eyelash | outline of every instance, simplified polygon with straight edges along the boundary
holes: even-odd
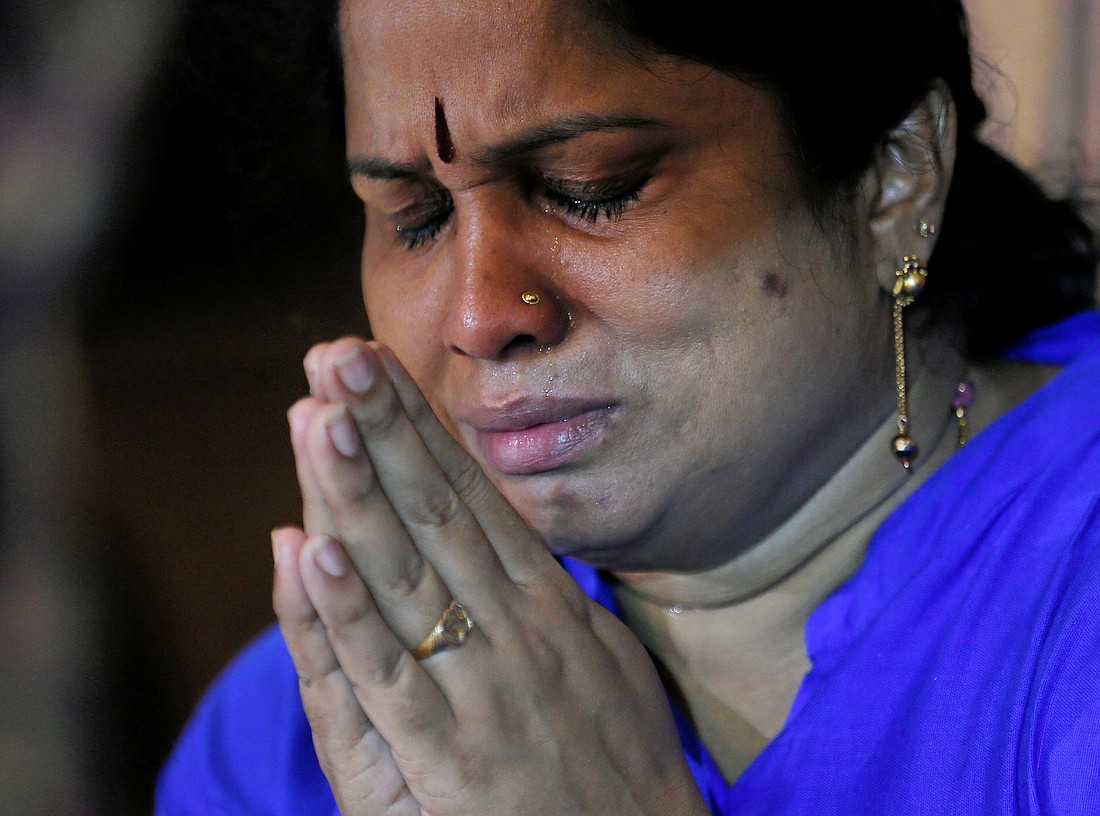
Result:
[[[410,227],[399,224],[395,226],[395,232],[398,242],[410,251],[419,248],[434,238],[442,229],[454,208],[453,200],[449,192],[443,190],[438,196],[434,206],[430,212],[416,224]]]
[[[557,188],[560,182],[549,178],[543,178],[541,194],[555,207],[568,215],[589,223],[596,223],[601,217],[615,221],[634,203],[639,200],[642,190],[650,179],[645,176],[623,191],[603,198],[592,199],[581,198]],[[407,250],[412,251],[428,243],[442,230],[454,209],[453,198],[444,190],[439,197],[437,206],[414,226],[395,225],[395,231],[398,242]]]
[[[631,186],[628,190],[598,199],[584,199],[553,188],[550,182],[546,183],[544,194],[552,204],[568,214],[593,224],[601,217],[611,220],[616,220],[635,202],[639,200],[641,191],[648,179],[644,179]]]

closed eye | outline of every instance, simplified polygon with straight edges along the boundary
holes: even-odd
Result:
[[[439,190],[432,200],[406,209],[392,217],[394,224],[394,232],[397,242],[410,251],[422,246],[434,239],[446,224],[454,210],[453,198],[447,190]]]
[[[560,211],[573,218],[593,224],[601,218],[612,220],[618,219],[631,205],[639,200],[642,191],[649,179],[648,176],[624,184],[620,182],[578,185],[550,178],[543,177],[543,194],[549,206]]]

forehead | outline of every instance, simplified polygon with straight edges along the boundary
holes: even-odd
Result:
[[[605,95],[608,85],[627,85],[622,75],[644,71],[642,64],[598,44],[591,21],[583,20],[570,3],[559,0],[440,2],[433,0],[344,0],[340,11],[350,143],[369,134],[374,148],[384,148],[394,133],[430,123],[437,99],[442,100],[457,138],[478,139],[477,125],[488,127],[555,115],[555,108],[584,107],[587,101]]]
[[[495,51],[522,38],[527,50],[542,39],[554,41],[576,30],[577,19],[569,0],[523,0],[519,2],[501,2],[497,0],[461,0],[455,3],[444,0],[341,0],[341,32],[356,45],[372,51],[375,58],[391,62],[390,57],[398,56],[401,60],[415,62],[422,56],[427,63],[440,54],[460,60],[464,51],[487,48]],[[384,53],[379,48],[395,49]]]
[[[790,174],[791,144],[777,97],[757,83],[747,83],[700,63],[652,54],[626,44],[581,15],[569,0],[445,0],[342,0],[341,31],[345,65],[347,148],[349,156],[426,170],[438,154],[436,109],[445,111],[447,133],[459,156],[451,168],[456,184],[477,183],[480,157],[498,155],[494,148],[525,143],[525,137],[553,130],[560,123],[595,121],[642,121],[655,123],[686,151],[706,143],[720,149],[706,160],[722,164],[721,171]]]

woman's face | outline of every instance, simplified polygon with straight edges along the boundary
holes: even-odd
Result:
[[[594,27],[562,2],[345,0],[342,14],[347,96],[348,151],[355,189],[367,205],[362,288],[373,333],[400,357],[450,429],[553,550],[616,569],[700,569],[726,561],[781,522],[827,478],[884,417],[889,408],[887,316],[873,271],[863,268],[862,232],[818,222],[809,208],[773,94],[698,64],[628,56],[601,44]]]

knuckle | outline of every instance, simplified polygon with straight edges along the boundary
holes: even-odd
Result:
[[[396,427],[403,414],[403,408],[392,391],[387,390],[384,398],[357,402],[353,407],[353,412],[357,420],[364,429],[376,433],[384,433]]]
[[[550,635],[540,634],[532,645],[532,656],[535,660],[542,676],[553,681],[558,681],[566,676],[568,662],[562,651],[561,645],[551,639]]]
[[[411,421],[420,428],[429,421],[437,420],[436,414],[434,413],[425,399],[415,399],[410,401],[410,404],[406,407],[406,411]]]
[[[375,471],[371,468],[360,468],[355,472],[354,477],[340,480],[338,494],[344,502],[352,506],[365,505],[384,493]]]
[[[373,609],[363,596],[353,602],[340,606],[332,612],[327,625],[331,637],[334,641],[345,640],[353,642],[358,632],[368,625],[373,614]]]
[[[325,668],[310,673],[305,670],[298,670],[297,675],[300,689],[303,693],[304,703],[307,693],[310,699],[317,693],[322,693],[331,688],[334,683],[342,681],[343,673],[337,663]]]
[[[418,526],[431,529],[443,528],[453,523],[461,515],[463,505],[456,492],[448,488],[441,490],[433,490],[426,492],[421,501],[410,507],[409,512],[412,522]]]
[[[415,551],[402,558],[396,565],[393,572],[386,576],[383,590],[387,595],[400,598],[404,598],[416,595],[423,585],[428,574],[426,562],[419,552]]]
[[[488,487],[488,481],[480,467],[473,459],[464,457],[454,468],[450,475],[450,482],[456,494],[465,498],[469,501],[480,499]]]
[[[409,705],[414,709],[418,703],[411,691],[412,674],[415,664],[409,652],[399,649],[385,651],[379,655],[378,659],[370,662],[364,670],[362,677],[353,678],[352,683],[355,690],[361,694],[373,693],[379,689],[389,692],[398,692],[391,698],[397,702],[409,696]],[[400,693],[407,690],[408,694]]]
[[[591,622],[592,605],[589,598],[574,581],[570,580],[558,587],[563,602],[572,616],[588,626]]]
[[[302,603],[298,600],[288,597],[277,584],[273,587],[272,598],[272,605],[277,618],[284,629],[288,629],[292,632],[307,635],[314,633],[320,626],[320,620],[312,606]]]

